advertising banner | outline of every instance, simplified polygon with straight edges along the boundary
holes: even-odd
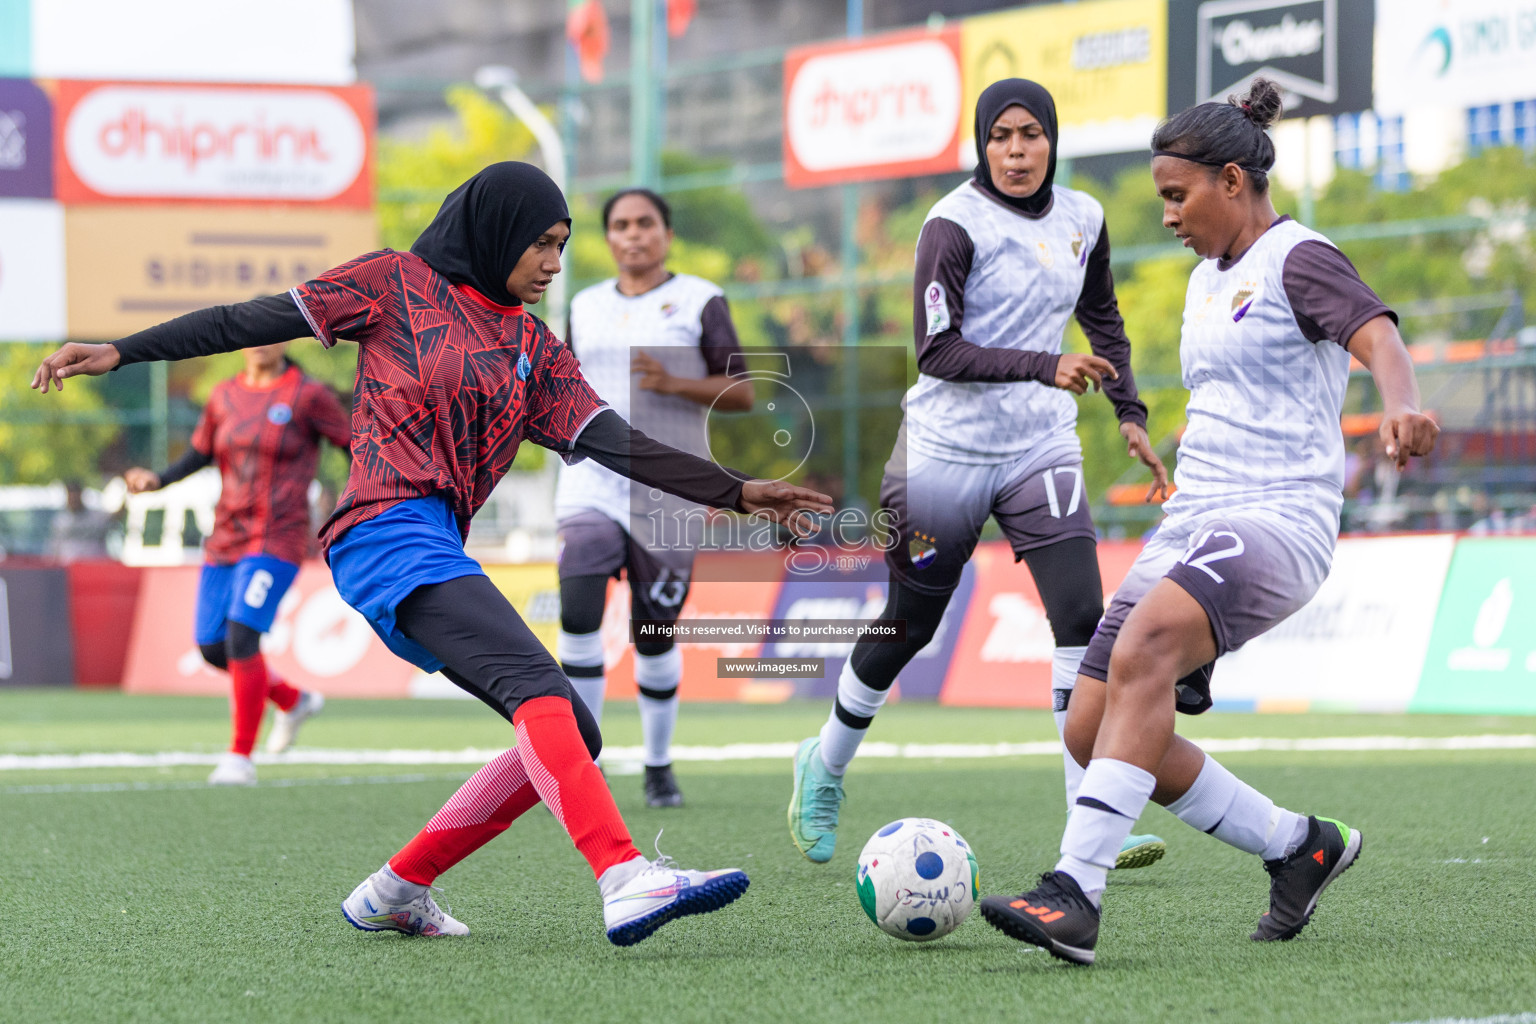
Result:
[[[1051,660],[1056,642],[1031,574],[1024,563],[1015,563],[1011,549],[1004,541],[979,544],[970,564],[976,575],[976,582],[940,698],[946,705],[1047,708],[1051,706]],[[1135,542],[1105,542],[1098,545],[1099,567],[1107,599],[1119,584],[1142,546]]]
[[[874,620],[885,607],[888,572],[878,557],[867,571],[851,578],[830,569],[810,577],[785,579],[771,616],[775,620]],[[903,699],[938,700],[953,652],[956,648],[976,578],[975,566],[968,564],[933,639],[901,670],[893,693]],[[854,643],[838,641],[773,641],[764,646],[761,656],[776,658],[811,658],[824,660],[823,677],[795,680],[795,696],[826,698],[836,694],[839,677]]]
[[[1169,0],[1168,110],[1171,114],[1193,105],[1244,93],[1255,77],[1272,79],[1283,91],[1286,118],[1361,111],[1372,107],[1372,78],[1374,9],[1370,0]]]
[[[964,95],[961,117],[962,153],[974,156],[973,119],[977,98],[988,85],[1002,78],[1019,77],[1035,80],[1051,91],[1056,102],[1060,135],[1060,158],[1148,149],[1150,135],[1167,110],[1167,0],[1083,0],[1079,3],[1042,5],[964,19],[960,33]]]
[[[0,686],[72,685],[74,681],[73,631],[69,628],[69,603],[67,574],[60,568],[37,568],[27,569],[0,567]]]
[[[66,277],[64,211],[58,202],[34,199],[0,199],[0,341],[58,341],[66,338]]]
[[[1432,626],[1456,542],[1453,534],[1375,538],[1343,538],[1338,544],[1330,574],[1312,600],[1288,620],[1217,662],[1211,690],[1218,706],[1252,707],[1258,710],[1302,710],[1321,707],[1339,710],[1400,712],[1408,708],[1424,664]]]
[[[694,582],[678,617],[685,619],[763,620],[770,617],[780,586],[778,580],[768,581],[767,570],[783,564],[781,559],[765,555],[751,571],[735,571],[728,567],[744,555],[718,555],[701,552],[695,563]],[[678,695],[685,701],[722,701],[779,702],[794,695],[794,682],[719,677],[719,658],[758,657],[763,645],[760,641],[721,641],[678,643],[683,659],[683,679]],[[633,699],[635,694],[633,646],[630,642],[631,597],[628,583],[610,582],[601,630],[609,699]],[[732,582],[732,575],[749,582]]]
[[[355,32],[351,0],[264,0],[259,4],[178,0],[6,0],[0,3],[0,57],[6,52],[7,10],[30,8],[30,73],[36,77],[65,78],[91,76],[120,78],[345,84],[355,80]]]
[[[59,198],[69,203],[198,201],[209,202],[272,202],[368,208],[372,205],[371,152],[375,118],[371,90],[364,86],[320,87],[129,83],[62,81],[58,83],[55,173]]]
[[[379,698],[407,696],[409,680],[418,670],[388,651],[365,620],[341,599],[323,562],[307,562],[282,601],[272,629],[263,639],[262,650],[274,672],[297,687],[318,690],[328,696]],[[200,566],[151,568],[144,570],[124,680],[125,692],[221,696],[228,693],[228,676],[206,666],[192,637]]]
[[[376,223],[368,211],[313,209],[108,206],[85,205],[69,207],[64,221],[68,248],[68,333],[74,339],[114,339],[192,310],[283,291],[376,246]]]
[[[962,119],[959,29],[907,32],[842,43],[795,48],[786,53],[784,68],[784,158],[786,183],[795,188],[954,171],[960,167],[958,139]]]
[[[1536,713],[1536,538],[1469,538],[1458,542],[1434,623],[1420,683],[1409,709],[1416,712]]]
[[[53,198],[53,139],[52,107],[47,95],[33,82],[23,79],[0,78],[0,197],[25,197],[47,199]]]
[[[1397,115],[1415,107],[1435,104],[1468,107],[1536,98],[1536,2],[1524,0],[1376,0],[1375,110],[1381,115]]]

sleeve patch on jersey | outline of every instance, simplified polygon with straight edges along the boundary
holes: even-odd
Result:
[[[927,318],[927,329],[926,334],[930,337],[949,329],[951,321],[947,303],[947,296],[944,288],[936,279],[926,287],[924,295]]]

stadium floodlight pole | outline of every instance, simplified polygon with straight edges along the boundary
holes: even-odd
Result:
[[[474,76],[475,86],[487,92],[494,93],[513,115],[529,129],[539,147],[545,170],[561,190],[565,193],[567,174],[566,149],[561,133],[518,84],[518,77],[515,69],[500,65],[487,65],[478,69]],[[566,277],[557,274],[549,287],[544,319],[557,337],[565,338],[566,298]]]

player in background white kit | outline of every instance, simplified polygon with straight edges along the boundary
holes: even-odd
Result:
[[[1148,497],[1166,489],[1166,472],[1148,440],[1110,270],[1108,233],[1101,205],[1085,194],[1053,183],[1057,135],[1054,101],[1042,86],[1019,78],[990,85],[978,99],[975,121],[978,165],[973,178],[936,202],[924,223],[915,256],[914,333],[920,378],[905,396],[903,425],[881,484],[881,505],[896,517],[896,543],[886,553],[891,589],[879,622],[905,623],[904,642],[880,642],[862,633],[841,673],[833,710],[820,734],[802,742],[795,759],[789,826],[794,844],[813,862],[826,862],[833,853],[845,771],[901,669],[932,640],[988,517],[996,517],[1018,560],[1028,562],[1053,632],[1052,689],[1058,726],[1063,721],[1080,660],[1104,609],[1094,527],[1085,495],[1075,396],[1100,387],[1114,404],[1128,452],[1154,470]],[[1165,847],[1155,835],[1128,838],[1119,867],[1140,867],[1160,859]],[[1095,354],[1062,354],[1063,330],[1075,315]],[[1064,753],[1068,804],[1082,769]]]
[[[1339,527],[1345,462],[1340,418],[1352,356],[1369,369],[1384,404],[1380,434],[1386,453],[1400,467],[1433,449],[1439,428],[1420,411],[1416,379],[1393,314],[1360,278],[1348,259],[1319,234],[1275,213],[1266,184],[1276,153],[1265,130],[1280,117],[1281,97],[1273,83],[1257,78],[1244,99],[1198,105],[1164,122],[1153,135],[1152,177],[1164,204],[1164,225],[1202,258],[1190,277],[1181,336],[1181,371],[1191,393],[1167,517],[1144,548],[1105,614],[1083,660],[1067,724],[1067,747],[1087,767],[1063,837],[1059,864],[1029,893],[984,898],[981,912],[996,928],[1074,963],[1093,963],[1107,867],[1150,798],[1193,827],[1260,858],[1271,878],[1270,904],[1251,937],[1256,941],[1288,941],[1306,926],[1321,894],[1360,855],[1362,833],[1333,819],[1305,816],[1278,806],[1174,732],[1175,709],[1195,714],[1208,708],[1214,659],[1265,632],[1305,605],[1328,574]]]
[[[704,279],[667,270],[666,261],[673,237],[668,204],[652,191],[635,188],[615,193],[603,207],[604,233],[620,273],[574,296],[567,340],[581,362],[585,379],[621,416],[681,450],[708,458],[706,417],[711,406],[728,412],[751,409],[751,386],[726,375],[729,356],[741,350],[722,290]],[[697,538],[656,537],[658,512],[666,522],[697,528],[697,519],[676,514],[693,506],[657,492],[631,491],[631,481],[592,462],[561,466],[556,495],[562,616],[557,655],[576,692],[600,722],[606,683],[600,630],[609,579],[625,575],[630,588],[632,620],[675,621],[688,594]],[[635,672],[645,754],[645,797],[651,807],[681,806],[683,798],[671,769],[670,745],[677,717],[682,658],[671,639],[636,643]]]

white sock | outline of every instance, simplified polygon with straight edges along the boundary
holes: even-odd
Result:
[[[1055,647],[1052,658],[1053,714],[1059,734],[1063,740],[1064,777],[1066,798],[1069,814],[1075,802],[1085,769],[1066,750],[1064,733],[1067,714],[1067,705],[1075,685],[1079,667],[1086,651],[1086,646]]]
[[[844,723],[838,718],[835,706],[821,732],[820,754],[827,770],[837,776],[843,775],[867,732],[867,728],[855,728]],[[886,701],[888,690],[874,690],[859,680],[852,666],[850,658],[843,666],[838,682],[837,700],[847,712],[862,718],[872,718]]]
[[[1168,805],[1167,809],[1189,825],[1245,852],[1260,855],[1267,860],[1279,859],[1289,854],[1305,839],[1306,819],[1299,814],[1276,806],[1270,799],[1242,781],[1208,755],[1197,778],[1185,794]]]
[[[677,693],[682,671],[681,649],[674,647],[663,654],[649,656],[636,654],[635,674],[637,684],[644,690],[671,694],[665,697],[648,696],[644,691],[637,695],[637,699],[641,721],[646,766],[658,767],[670,764],[670,746],[675,727],[679,704]]]
[[[428,889],[426,885],[410,882],[397,875],[387,863],[372,877],[373,889],[385,903],[397,906],[411,902]]]
[[[606,679],[602,672],[604,665],[601,633],[571,634],[561,630],[557,638],[557,658],[576,692],[600,726],[606,687]],[[597,675],[580,674],[584,669],[588,672],[595,668]]]
[[[1113,868],[1116,857],[1155,787],[1156,779],[1152,774],[1126,762],[1105,758],[1094,758],[1086,769],[1077,800],[1071,811],[1061,846],[1061,858],[1055,869],[1070,875],[1095,904],[1106,885],[1108,871]]]
[[[599,890],[604,900],[609,899],[628,883],[648,867],[649,863],[643,855],[638,854],[633,859],[609,867],[598,879]]]

